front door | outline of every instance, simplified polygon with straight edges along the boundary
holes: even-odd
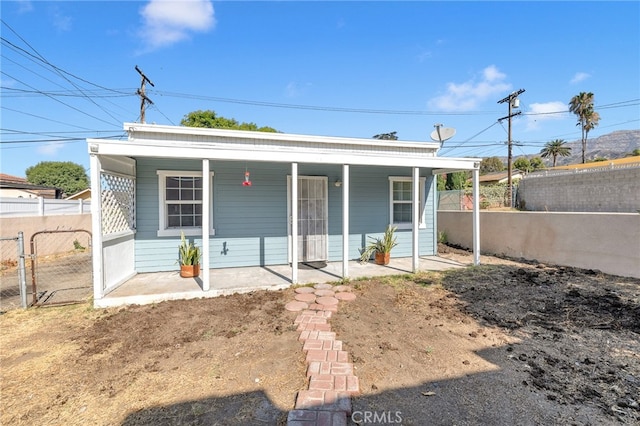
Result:
[[[328,260],[328,222],[327,177],[301,176],[298,180],[298,262],[312,262]],[[289,183],[289,217],[292,217],[291,202],[291,186]],[[291,261],[291,250],[289,250],[289,258]],[[291,227],[289,227],[289,236],[291,233]]]

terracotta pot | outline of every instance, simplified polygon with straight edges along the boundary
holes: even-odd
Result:
[[[194,265],[181,265],[180,274],[181,277],[185,278],[189,278],[198,277],[199,275],[200,270],[200,266],[201,265],[198,264]]]
[[[390,253],[386,253],[376,252],[375,255],[375,263],[381,265],[388,265],[390,261]]]

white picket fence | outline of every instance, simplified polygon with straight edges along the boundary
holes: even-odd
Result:
[[[82,214],[91,214],[91,205],[90,201],[82,200],[69,200],[37,198],[18,198],[0,197],[0,217],[16,217],[39,216]]]

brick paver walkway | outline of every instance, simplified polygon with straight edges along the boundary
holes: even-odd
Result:
[[[340,301],[350,301],[356,298],[349,286],[332,286],[328,284],[318,284],[313,287],[301,287],[296,289],[295,300],[286,304],[285,309],[299,313],[294,322],[301,333],[299,339],[302,343],[302,350],[306,353],[308,389],[299,391],[296,400],[295,409],[288,413],[287,426],[347,426],[347,417],[351,415],[351,396],[359,392],[359,380],[354,374],[353,364],[349,362],[349,356],[343,347],[342,341],[336,339],[336,334],[331,331],[329,320],[338,307]]]

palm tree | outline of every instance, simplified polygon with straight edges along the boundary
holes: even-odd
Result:
[[[572,112],[578,117],[578,121],[577,125],[581,126],[582,140],[582,163],[586,163],[585,155],[587,138],[588,132],[598,125],[600,118],[599,113],[594,111],[594,94],[590,92],[581,92],[572,98],[571,99],[569,105],[570,112]]]
[[[553,167],[557,166],[556,165],[556,160],[558,156],[567,157],[571,155],[571,148],[565,145],[565,141],[561,139],[556,139],[546,143],[544,147],[539,154],[544,158],[552,157],[553,161]]]

